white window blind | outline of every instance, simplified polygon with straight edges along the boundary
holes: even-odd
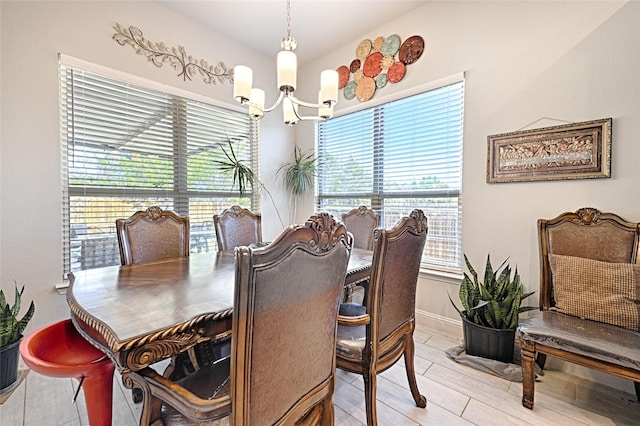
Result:
[[[61,105],[63,200],[63,258],[65,272],[120,263],[115,230],[115,219],[128,217],[137,211],[155,205],[191,218],[191,251],[215,250],[216,245],[212,222],[213,215],[234,204],[258,210],[258,198],[250,186],[241,196],[232,175],[222,171],[217,161],[228,161],[225,152],[231,155],[231,148],[238,159],[258,173],[258,128],[256,122],[246,114],[133,84],[89,71],[61,64]]]
[[[393,226],[400,217],[408,215],[415,208],[422,209],[428,218],[429,229],[423,259],[423,267],[457,273],[461,268],[461,202],[464,82],[460,81],[418,94],[338,117],[318,124],[316,137],[319,160],[318,195],[318,209],[331,212],[335,217],[360,205],[370,206],[381,215],[381,224],[386,228]]]

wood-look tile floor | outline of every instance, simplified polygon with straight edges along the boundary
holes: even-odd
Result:
[[[429,399],[426,410],[415,407],[408,386],[403,365],[398,364],[380,375],[378,381],[378,424],[382,426],[415,425],[640,425],[640,403],[635,400],[635,395],[605,386],[558,371],[548,370],[536,385],[535,406],[533,411],[521,406],[521,383],[510,382],[457,363],[448,358],[444,351],[461,343],[456,339],[420,326],[415,334],[416,350],[415,364],[420,392]],[[84,402],[81,394],[76,405],[70,403],[77,383],[71,379],[54,379],[30,372],[26,379],[0,408],[0,426],[79,426],[88,424]],[[339,371],[334,398],[337,426],[363,425],[366,421],[361,378],[355,375]],[[131,402],[131,392],[123,386],[117,373],[114,382],[113,426],[134,426],[138,424],[140,406]]]

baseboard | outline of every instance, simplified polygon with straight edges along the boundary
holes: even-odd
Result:
[[[420,310],[416,310],[416,324],[436,330],[452,337],[462,339],[463,335],[462,328],[462,324],[460,320],[453,319],[426,311]]]

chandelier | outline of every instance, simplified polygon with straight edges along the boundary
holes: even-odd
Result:
[[[243,65],[234,66],[234,86],[233,93],[234,99],[244,105],[248,105],[250,115],[255,119],[261,119],[265,112],[271,112],[281,104],[283,105],[283,119],[285,124],[292,125],[301,120],[325,120],[333,116],[333,106],[337,102],[338,88],[338,73],[334,70],[328,70],[322,71],[320,89],[318,96],[318,102],[307,102],[297,99],[294,95],[296,88],[297,66],[297,58],[294,52],[298,42],[291,35],[290,0],[287,0],[287,36],[282,38],[281,43],[282,50],[277,54],[277,86],[280,92],[278,98],[273,106],[265,109],[265,93],[262,89],[252,88],[253,72],[250,67]],[[302,115],[299,111],[299,107],[316,109],[316,115]]]

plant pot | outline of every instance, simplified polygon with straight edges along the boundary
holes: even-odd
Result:
[[[463,323],[463,329],[466,355],[471,355],[478,356],[507,363],[513,362],[515,335],[516,329],[507,330],[491,328],[476,324],[468,320],[465,316],[461,316]]]
[[[19,361],[19,347],[21,339],[0,349],[0,390],[7,388],[17,380],[17,376]]]

